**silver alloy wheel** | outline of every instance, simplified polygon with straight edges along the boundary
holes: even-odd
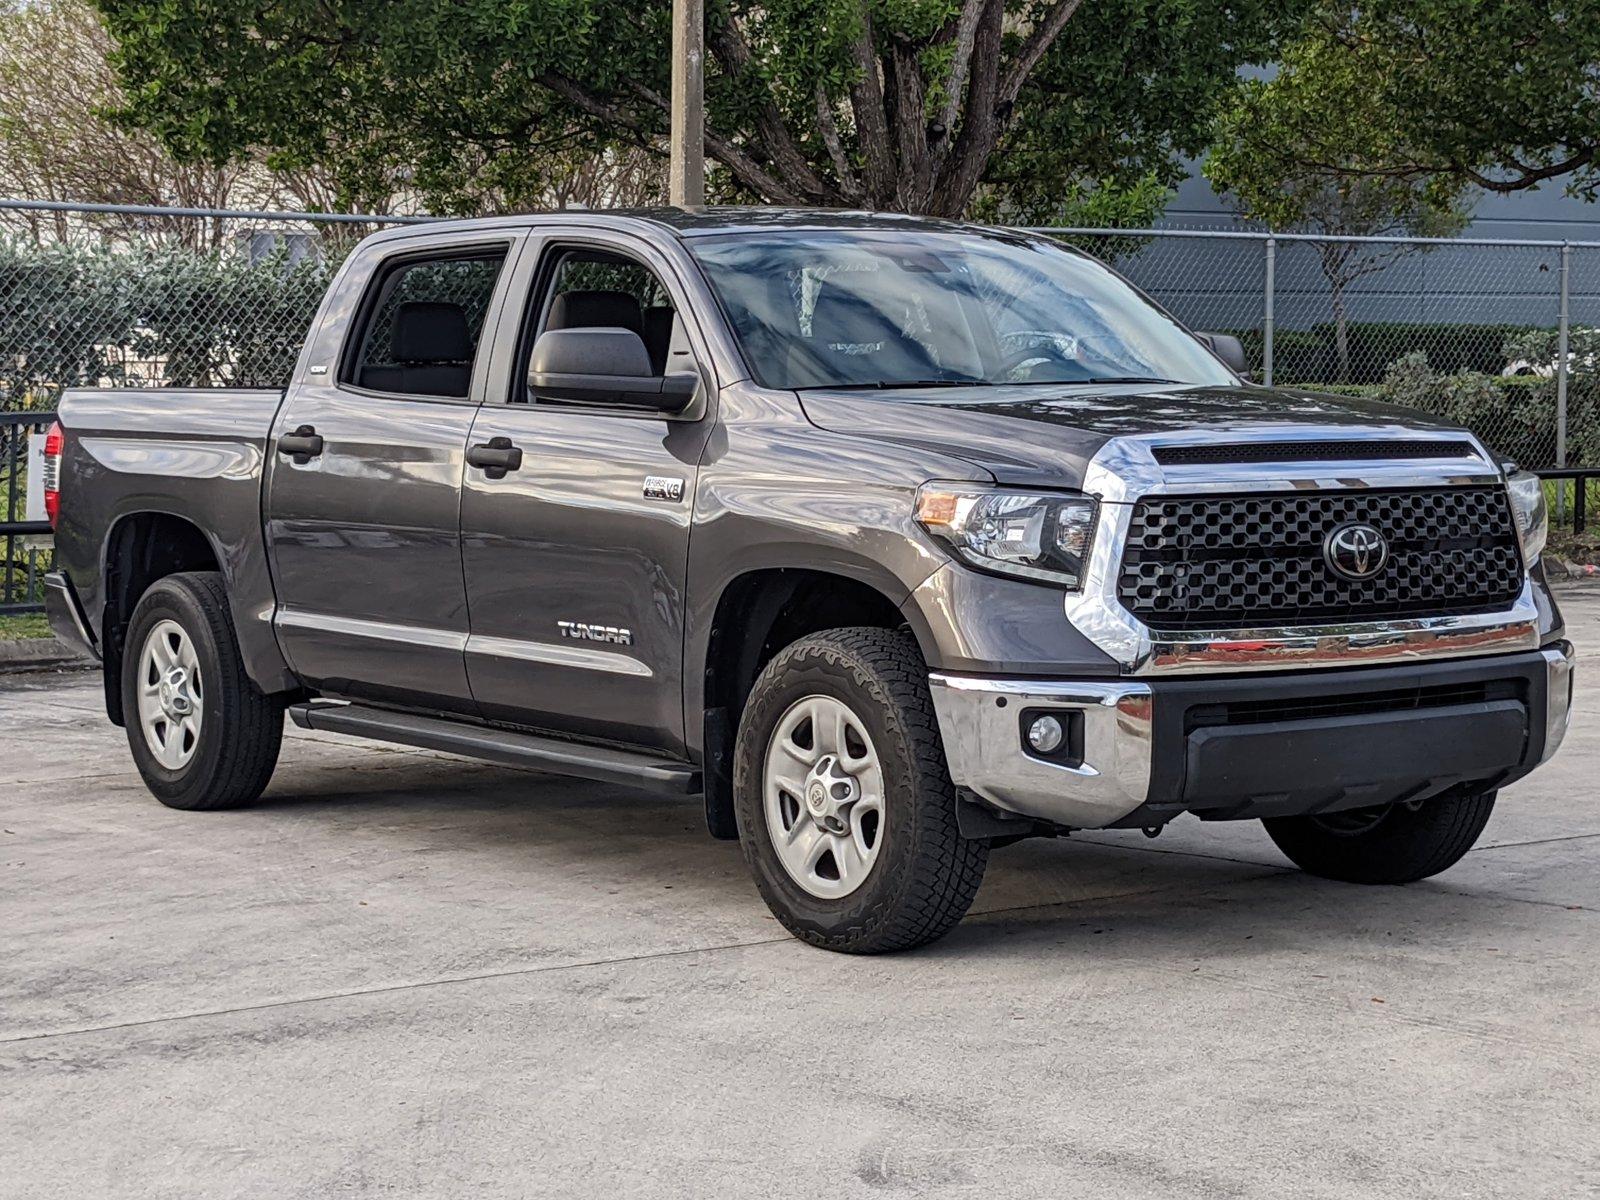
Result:
[[[202,680],[197,656],[189,636],[179,623],[168,619],[158,622],[148,633],[139,656],[138,715],[145,742],[158,763],[167,770],[180,771],[192,758],[198,746],[203,710]]]
[[[771,840],[784,869],[806,892],[823,899],[839,899],[852,893],[866,881],[884,840],[886,818],[882,764],[862,722],[848,706],[832,696],[810,695],[792,704],[779,720],[769,742],[763,770],[763,807]]]

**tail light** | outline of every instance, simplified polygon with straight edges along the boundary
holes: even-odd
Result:
[[[52,528],[56,528],[59,514],[61,465],[64,443],[64,434],[59,421],[51,425],[46,435],[43,454],[43,496],[46,515]]]

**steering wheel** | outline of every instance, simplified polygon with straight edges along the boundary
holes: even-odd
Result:
[[[1022,347],[1006,355],[1002,361],[1000,375],[1007,382],[1033,382],[1038,368],[1054,365],[1069,367],[1076,373],[1082,373],[1083,369],[1077,358],[1056,342],[1046,340],[1044,343]]]

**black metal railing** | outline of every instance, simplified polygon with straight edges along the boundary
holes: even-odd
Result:
[[[3,500],[3,517],[0,521],[0,616],[43,611],[43,574],[52,567],[54,552],[49,536],[53,532],[47,521],[27,520],[28,446],[30,436],[43,436],[53,418],[51,412],[26,411],[22,412],[0,412],[0,496]]]
[[[1600,498],[1600,468],[1589,467],[1585,468],[1560,468],[1540,470],[1536,473],[1549,484],[1551,521],[1555,528],[1570,528],[1574,534],[1582,535],[1586,530],[1589,518]]]

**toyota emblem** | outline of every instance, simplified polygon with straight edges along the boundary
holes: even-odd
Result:
[[[1388,544],[1382,534],[1372,525],[1363,523],[1348,523],[1331,530],[1323,542],[1323,557],[1328,568],[1337,576],[1356,581],[1370,579],[1382,570],[1388,559]]]

